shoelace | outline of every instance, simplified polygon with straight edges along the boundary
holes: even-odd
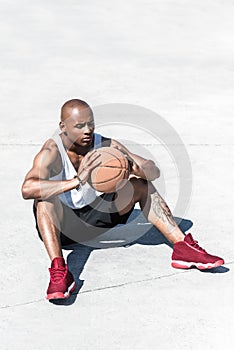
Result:
[[[198,241],[194,240],[190,243],[191,246],[201,251],[202,252],[206,253],[206,250],[199,246]]]
[[[57,267],[59,268],[50,268],[50,272],[51,280],[56,283],[57,282],[59,282],[64,276],[66,272],[66,268],[62,267]]]

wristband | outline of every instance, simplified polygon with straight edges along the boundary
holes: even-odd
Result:
[[[78,191],[82,185],[82,182],[78,175],[75,175],[74,178],[78,179],[79,183],[79,184],[74,188]]]

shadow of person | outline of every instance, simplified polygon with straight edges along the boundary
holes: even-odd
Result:
[[[172,248],[173,248],[173,244],[170,243],[161,233],[157,228],[152,225],[147,223],[148,225],[148,231],[146,232],[136,240],[131,243],[128,244],[124,247],[128,247],[131,246],[135,244],[148,245],[153,245],[166,244]],[[174,217],[174,219],[181,230],[185,235],[186,230],[187,231],[193,226],[193,222],[191,220],[179,218],[180,217]]]
[[[206,273],[214,273],[212,274],[217,273],[225,273],[229,271],[230,269],[226,267],[222,266],[221,266],[207,270],[201,270],[201,272]]]
[[[73,243],[75,244],[68,245],[64,247],[63,248],[63,249],[68,250],[73,250],[68,254],[67,258],[67,262],[69,269],[73,275],[76,285],[76,290],[72,293],[68,299],[56,299],[49,301],[52,303],[56,305],[61,305],[68,306],[74,303],[76,300],[78,294],[83,285],[84,281],[80,279],[80,276],[88,259],[90,255],[93,250],[93,248],[79,244],[80,243]]]
[[[137,244],[148,245],[153,245],[166,244],[172,247],[169,241],[150,223],[149,223],[140,209],[134,209],[129,218],[126,224],[120,224],[100,234],[98,233],[90,239],[86,240],[82,239],[81,244],[95,248],[111,248],[118,247],[122,246],[127,247]],[[183,233],[190,229],[193,225],[191,220],[184,219],[177,217],[173,217]]]
[[[62,248],[73,251],[67,255],[67,264],[74,277],[76,284],[76,289],[74,293],[72,293],[69,299],[59,299],[50,301],[54,304],[67,306],[74,303],[81,288],[82,288],[84,281],[79,278],[89,257],[93,250],[120,247],[130,247],[136,244],[145,245],[155,245],[166,244],[172,248],[173,246],[152,224],[147,221],[140,209],[134,209],[134,210],[126,224],[122,224],[110,229],[103,233],[97,233],[96,237],[93,234],[91,239],[84,241],[83,236],[81,242],[68,245]],[[177,217],[173,217],[183,233],[189,230],[193,226],[193,222],[190,220]],[[207,270],[203,270],[203,272],[218,273],[223,273],[229,271],[229,269],[225,267],[220,267]]]

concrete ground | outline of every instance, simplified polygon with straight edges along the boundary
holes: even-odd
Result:
[[[234,161],[233,125],[234,59],[233,39],[234,29],[234,1],[202,0],[89,1],[81,2],[73,0],[55,2],[50,0],[37,2],[2,0],[0,4],[1,50],[1,129],[1,224],[0,350],[27,349],[55,349],[94,350],[119,349],[232,350],[234,340],[233,292],[234,284],[233,211],[234,205],[233,186]],[[32,201],[22,201],[20,189],[24,176],[31,166],[33,157],[44,141],[54,133],[58,124],[60,107],[67,100],[74,97],[82,98],[94,106],[107,105],[109,109],[111,103],[128,104],[127,112],[132,105],[149,109],[153,114],[148,118],[145,132],[140,126],[142,120],[137,120],[135,125],[121,127],[124,119],[113,120],[110,114],[110,126],[102,126],[103,118],[96,116],[98,130],[105,131],[112,137],[128,140],[130,149],[132,140],[146,152],[150,152],[161,167],[163,180],[156,181],[154,185],[161,187],[170,206],[186,232],[191,232],[209,252],[222,256],[225,260],[225,266],[205,272],[173,269],[170,265],[172,249],[159,233],[140,219],[128,227],[101,238],[102,247],[93,249],[91,244],[74,246],[64,252],[79,287],[67,302],[48,303],[44,297],[48,282],[49,260],[36,234],[31,209]],[[182,141],[163,144],[149,133],[156,127],[151,122],[158,113],[174,129],[174,136],[178,134]],[[190,161],[182,166],[184,175],[191,165],[193,175],[181,180],[178,168],[179,158],[174,158],[170,151],[177,148],[188,153]],[[188,190],[176,205],[184,186],[188,186]]]

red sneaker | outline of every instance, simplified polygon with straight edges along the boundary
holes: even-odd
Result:
[[[54,258],[51,264],[51,268],[49,268],[50,276],[50,282],[47,290],[47,294],[46,298],[47,300],[58,299],[62,299],[69,298],[70,294],[70,293],[74,291],[76,287],[74,279],[72,274],[68,271],[68,267],[65,263],[64,258],[60,257],[56,257],[58,258]]]
[[[193,267],[193,266],[201,270],[214,268],[220,266],[224,264],[224,260],[220,257],[208,254],[204,249],[199,246],[197,241],[195,241],[190,233],[185,236],[184,241],[179,242],[175,243],[172,255],[172,261],[171,265],[175,268],[180,268],[187,269]]]

